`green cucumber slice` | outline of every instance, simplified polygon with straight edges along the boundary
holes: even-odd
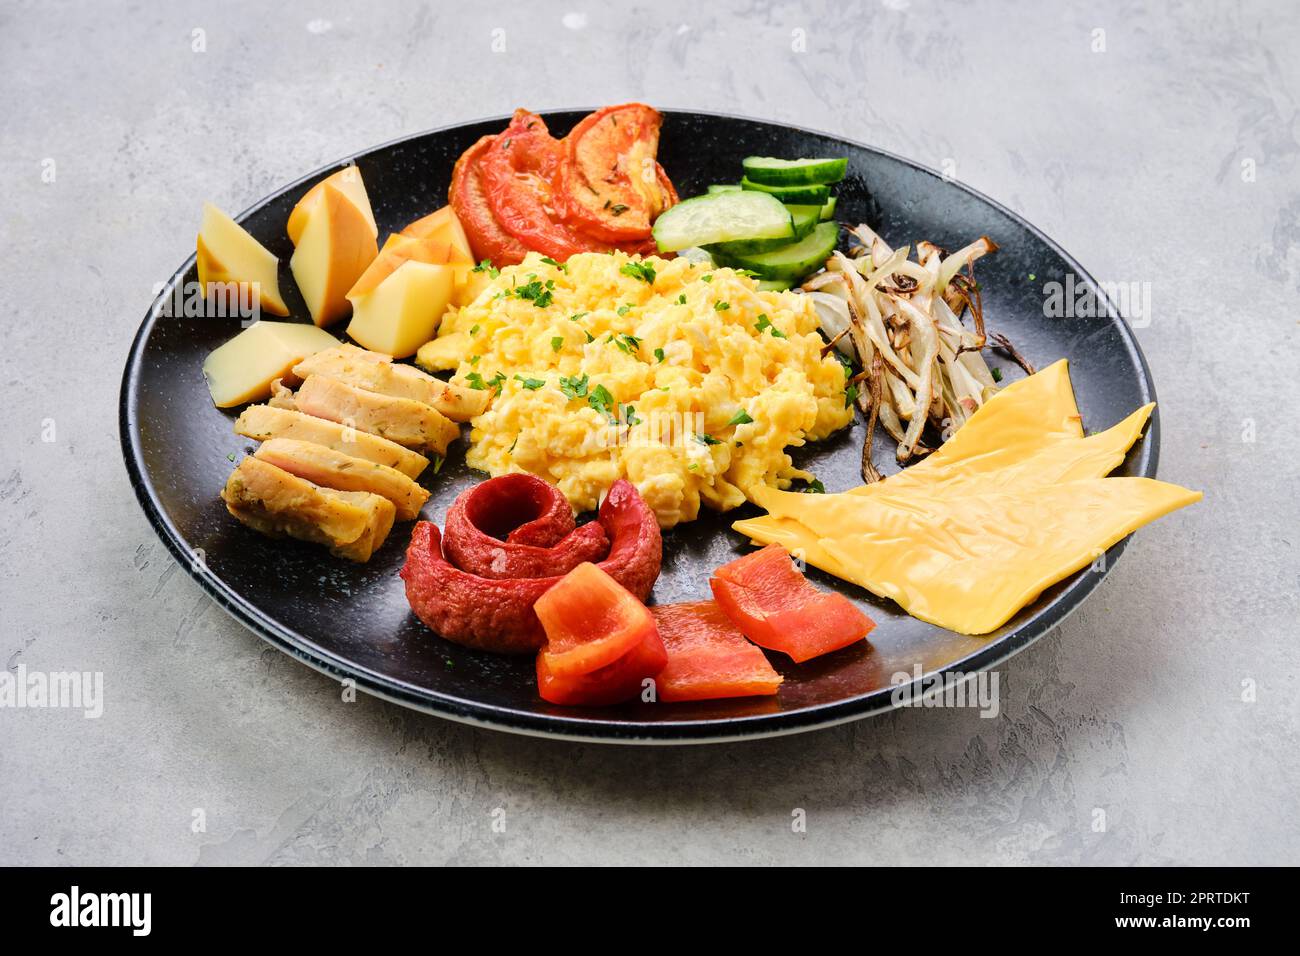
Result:
[[[778,186],[834,183],[843,179],[847,168],[847,158],[811,158],[787,160],[770,157],[750,156],[742,161],[745,176],[755,183]]]
[[[759,279],[756,284],[758,291],[787,291],[792,287],[792,283],[787,280],[777,280]]]
[[[801,204],[822,205],[829,199],[830,193],[829,187],[825,185],[798,185],[786,187],[773,186],[756,183],[746,177],[740,182],[744,191],[764,192],[773,195],[785,203],[794,204]]]
[[[786,205],[792,217],[793,231],[792,236],[775,239],[745,239],[717,244],[708,248],[711,253],[715,252],[725,256],[744,255],[770,251],[798,240],[809,234],[818,223],[822,207],[814,205]]]
[[[708,194],[713,194],[723,192],[732,192],[741,191],[742,187],[738,184],[717,184],[709,185],[706,190]]]
[[[837,197],[832,195],[822,208],[820,212],[820,220],[827,221],[833,219],[836,207]]]
[[[751,271],[760,279],[794,283],[823,266],[838,242],[839,226],[834,222],[822,222],[817,225],[810,234],[797,242],[791,243],[772,251],[750,255],[726,256],[726,265]]]
[[[703,195],[686,200],[662,213],[654,224],[653,233],[658,249],[665,252],[742,239],[792,237],[794,230],[790,212],[776,198],[765,193],[749,191],[731,191]]]

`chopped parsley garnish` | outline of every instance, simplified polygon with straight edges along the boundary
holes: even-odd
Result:
[[[556,268],[563,273],[567,273],[567,264],[562,264],[550,257],[543,257],[541,261],[546,264]]]
[[[706,282],[711,282],[713,275],[711,274],[706,274],[700,277],[700,281]]]
[[[733,426],[752,423],[753,419],[744,408],[738,410],[728,422],[728,426]]]
[[[584,330],[584,335],[585,333],[587,343],[590,343],[594,341],[594,336],[588,331]]]
[[[558,352],[563,348],[564,342],[564,338],[561,336],[556,336],[551,338],[551,344],[553,351]]]
[[[614,204],[610,210],[614,216],[618,216],[627,211],[629,207],[621,203],[619,204]]]
[[[814,478],[811,482],[809,482],[807,487],[801,490],[803,493],[816,494],[824,494],[826,493],[824,485],[822,481]]]
[[[546,308],[553,302],[552,290],[554,283],[550,280],[545,284],[535,278],[531,278],[528,282],[511,290],[514,296],[523,300],[531,300],[536,308]]]
[[[517,374],[514,377],[515,380],[520,382],[525,389],[530,390],[536,390],[542,388],[546,383],[544,379],[526,378]]]
[[[620,269],[620,274],[638,279],[652,285],[656,278],[656,271],[653,265],[649,263],[631,261],[624,264]]]
[[[630,354],[635,351],[638,351],[641,341],[640,339],[629,334],[621,334],[612,338],[614,342],[622,352]]]
[[[506,380],[504,373],[499,372],[490,379],[484,380],[480,372],[475,371],[468,374],[466,379],[472,389],[483,390],[490,388],[499,391],[500,387]]]
[[[500,275],[499,270],[495,268],[489,260],[485,259],[478,263],[471,271],[481,273],[486,273],[490,278],[495,279]]]
[[[677,304],[684,305],[686,304],[687,300],[685,293],[679,295],[677,300]]]
[[[629,310],[633,307],[631,303],[626,303],[618,307],[617,312],[620,317],[626,315]]]
[[[515,449],[518,441],[519,435],[517,434],[512,444],[508,450],[508,454],[512,454]]]
[[[701,444],[706,445],[716,445],[721,443],[720,440],[706,434],[699,433],[694,435],[694,439]]]
[[[442,456],[435,456],[435,459],[433,469],[433,474],[438,474],[445,463],[445,458]]]
[[[755,328],[760,334],[765,331],[769,331],[773,337],[785,339],[786,337],[770,320],[768,316],[764,313],[759,315],[758,321],[755,325]]]
[[[589,313],[585,311],[572,314],[568,320],[576,322]]]
[[[661,348],[656,348],[653,353],[657,361],[661,363],[665,360],[665,351]]]
[[[1002,371],[998,368],[992,368],[990,371],[993,379],[995,383],[1000,383],[1002,379]]]
[[[641,423],[642,420],[636,415],[634,406],[630,405],[623,406],[624,420],[628,426],[633,426]]]
[[[469,333],[471,337],[476,335],[480,331],[480,327],[477,323],[470,328]]]
[[[858,389],[856,385],[849,385],[845,391],[845,408],[851,407],[858,397]]]
[[[468,360],[471,366],[476,366],[481,359],[482,355],[473,355]]]
[[[724,301],[719,301],[714,303],[714,307],[715,311],[726,311],[730,309],[729,303]]]
[[[587,396],[588,386],[588,375],[584,374],[580,376],[564,377],[559,378],[559,387],[563,394],[570,399],[582,398]]]
[[[597,384],[588,394],[588,405],[595,410],[603,414],[616,424],[618,420],[614,411],[616,403],[611,393],[602,385]]]

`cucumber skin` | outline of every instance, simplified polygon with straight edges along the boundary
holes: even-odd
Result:
[[[715,184],[707,186],[706,194],[715,194],[717,193],[743,191],[741,185],[737,184]]]
[[[828,185],[809,185],[785,187],[771,186],[756,183],[746,177],[741,183],[743,190],[764,192],[775,196],[784,203],[791,204],[824,205],[830,197],[830,190]]]
[[[734,268],[747,270],[756,274],[758,278],[771,281],[788,281],[793,285],[823,266],[825,261],[838,242],[840,226],[832,221],[818,224],[810,234],[797,243],[792,243],[770,252],[744,256],[724,256],[714,254],[721,264]],[[793,251],[795,246],[806,246],[802,252]]]
[[[774,157],[749,156],[742,161],[745,176],[755,183],[779,187],[816,184],[829,184],[841,181],[847,172],[847,158],[819,158],[811,161],[805,166],[764,166],[763,161]]]
[[[683,218],[683,213],[707,203],[725,203],[732,202],[731,197],[739,197],[739,193],[732,191],[700,195],[685,200],[662,213],[655,222],[652,232],[659,252],[672,252],[698,245],[708,245],[707,239],[702,242],[698,234],[684,237],[678,232],[674,237],[673,224],[676,219]],[[772,210],[778,209],[785,214],[789,230],[786,236],[765,238],[780,238],[787,242],[794,231],[793,222],[788,210],[778,203]],[[727,241],[719,238],[718,242]]]
[[[819,221],[820,207],[786,205],[791,212],[794,231],[792,237],[776,239],[745,239],[711,245],[705,248],[711,253],[726,256],[748,255],[771,251],[800,240],[810,233]]]

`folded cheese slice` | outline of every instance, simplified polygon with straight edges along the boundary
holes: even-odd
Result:
[[[1201,499],[1201,493],[1147,478],[1090,478],[1034,488],[987,492],[955,498],[938,498],[918,493],[899,495],[810,495],[759,489],[760,503],[775,516],[799,524],[817,547],[805,557],[834,574],[896,602],[915,617],[963,634],[983,634],[995,630],[1046,588],[1093,562],[1105,550],[1148,522]]]
[[[904,495],[919,493],[944,499],[995,492],[1028,491],[1067,481],[1104,477],[1118,466],[1141,433],[1155,404],[1148,404],[1108,430],[1083,438],[1058,437],[1036,446],[1031,442],[1022,442],[1020,447],[1028,453],[1018,460],[1002,461],[996,469],[987,467],[989,457],[972,454],[965,460],[970,467],[963,467],[961,458],[930,469],[929,481],[899,481],[925,465],[925,461],[882,482],[857,488],[845,493],[857,497],[870,497],[881,494]],[[779,543],[813,565],[847,580],[849,572],[819,545],[818,536],[799,524],[798,518],[770,515],[734,522],[733,529],[760,544]],[[797,504],[816,496],[800,494],[794,499]],[[973,442],[964,444],[967,450],[977,447]],[[950,443],[966,431],[963,427]],[[966,427],[976,423],[978,415]]]

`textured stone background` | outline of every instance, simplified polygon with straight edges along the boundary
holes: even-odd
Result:
[[[1299,15],[1289,3],[1076,5],[921,2],[794,4],[721,2],[449,4],[256,3],[69,4],[9,2],[0,7],[2,367],[8,425],[0,434],[0,658],[8,668],[103,670],[108,704],[99,721],[66,711],[0,710],[0,863],[800,862],[1297,863],[1297,502],[1296,358],[1300,220]],[[365,698],[345,706],[336,685],[267,646],[227,618],[168,557],[133,500],[120,459],[115,421],[120,368],[153,286],[191,252],[201,198],[235,211],[322,163],[414,130],[506,112],[636,99],[668,107],[730,110],[836,132],[956,173],[1042,227],[1102,280],[1151,282],[1154,319],[1139,335],[1158,384],[1165,426],[1161,476],[1206,491],[1204,504],[1141,532],[1105,585],[1064,626],[1003,667],[1003,717],[983,721],[972,711],[907,711],[797,737],[725,747],[649,750],[554,743],[470,729]],[[807,811],[807,833],[791,832],[793,809]],[[206,52],[192,52],[193,29],[206,30]],[[506,52],[492,52],[493,30],[505,29]],[[206,832],[191,832],[194,809],[206,812]],[[1106,832],[1093,832],[1094,808],[1106,810]],[[494,809],[504,808],[506,832],[492,832]],[[55,420],[57,441],[40,440],[46,419]]]

